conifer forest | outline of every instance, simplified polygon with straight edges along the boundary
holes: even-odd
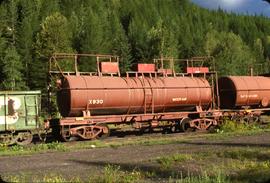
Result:
[[[129,70],[139,62],[150,62],[155,58],[165,57],[182,58],[189,58],[195,56],[214,56],[218,70],[220,75],[245,75],[249,65],[262,65],[261,69],[268,69],[263,65],[268,64],[270,55],[270,19],[260,15],[252,16],[229,13],[222,10],[213,11],[201,8],[187,0],[5,0],[0,2],[0,90],[46,90],[47,63],[53,52],[114,54],[120,56],[120,68],[122,72]],[[81,67],[86,70],[92,69],[90,64]]]

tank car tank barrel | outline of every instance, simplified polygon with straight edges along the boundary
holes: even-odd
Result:
[[[270,78],[266,77],[258,76],[228,76],[230,77],[225,77],[219,78],[218,82],[219,86],[219,90],[221,106],[222,108],[233,109],[245,106],[268,107],[269,107],[270,103]]]
[[[121,77],[93,76],[66,76],[62,82],[62,88],[59,90],[57,95],[59,108],[61,113],[64,117],[73,117],[82,116],[82,112],[85,110],[89,110],[92,115],[109,115],[135,113],[170,112],[185,110],[195,110],[196,106],[200,105],[204,108],[208,108],[212,101],[211,87],[207,80],[202,78],[178,77],[154,77],[150,78],[130,77],[125,78]]]

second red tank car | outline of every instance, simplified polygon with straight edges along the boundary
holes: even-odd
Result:
[[[219,78],[218,83],[219,87],[220,103],[221,108],[228,109],[243,108],[264,108],[269,107],[270,103],[270,78],[261,76],[230,76],[224,77]]]

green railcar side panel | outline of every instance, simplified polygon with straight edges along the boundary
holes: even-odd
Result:
[[[24,91],[16,92],[12,92],[8,91],[10,92],[0,92],[0,131],[11,130],[29,130],[37,128],[39,123],[38,121],[39,117],[40,105],[40,92],[27,92],[29,91],[23,92]]]
[[[26,119],[26,125],[29,126],[36,126],[38,121],[37,122],[38,113],[38,109],[37,102],[38,104],[37,100],[38,102],[37,96],[33,95],[26,95],[25,98],[25,103]]]
[[[5,111],[5,107],[6,109],[5,104],[5,97],[4,95],[0,95],[0,131],[5,131],[6,129],[6,124],[5,126],[6,122],[4,121],[6,121],[5,116],[6,116]]]

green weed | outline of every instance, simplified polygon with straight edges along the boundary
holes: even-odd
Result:
[[[48,148],[48,149],[62,151],[66,151],[67,150],[66,146],[62,143],[57,142],[54,142],[46,144]]]
[[[252,160],[261,161],[265,161],[270,159],[270,151],[268,150],[256,149],[247,148],[243,149],[237,149],[227,150],[221,151],[216,153],[217,156],[221,158],[229,158],[239,160]]]
[[[158,158],[156,161],[160,164],[161,164],[162,168],[167,169],[167,168],[171,168],[175,163],[178,163],[194,159],[192,157],[192,155],[186,154],[176,154],[174,155],[166,156]]]
[[[57,142],[51,142],[53,143],[41,144],[30,146],[22,146],[16,145],[8,147],[9,146],[1,146],[0,149],[0,155],[10,155],[8,156],[17,155],[23,155],[32,154],[40,152],[55,151],[65,151],[69,150],[65,145],[65,144]]]
[[[188,175],[187,177],[176,180],[175,182],[180,183],[228,183],[230,182],[228,178],[223,174],[225,173],[220,172],[216,175],[213,176],[206,172],[205,172],[201,175]]]
[[[54,175],[56,176],[48,175],[46,175],[42,180],[42,182],[49,183],[60,183],[67,182],[67,180],[66,180],[61,176]]]
[[[245,132],[247,131],[259,129],[259,127],[253,124],[250,124],[242,122],[237,122],[230,120],[226,119],[222,125],[221,126],[219,130],[218,128],[217,132],[221,133],[226,132]]]
[[[5,176],[4,175],[3,180],[7,182],[18,183],[26,183],[27,182],[25,178],[21,176]]]
[[[40,177],[34,176],[31,174],[20,174],[20,175],[13,176],[15,175],[4,176],[3,179],[8,182],[21,183],[35,182],[40,183],[78,183],[82,182],[79,177],[74,177],[70,179],[67,179],[65,178],[61,175],[54,174],[50,174],[43,176]]]
[[[139,182],[142,178],[143,180],[142,173],[136,170],[134,170],[131,172],[121,170],[120,166],[111,165],[107,165],[104,169],[104,172],[102,177],[91,177],[89,181],[89,182],[106,183],[117,183],[115,182],[122,183],[134,183]]]

